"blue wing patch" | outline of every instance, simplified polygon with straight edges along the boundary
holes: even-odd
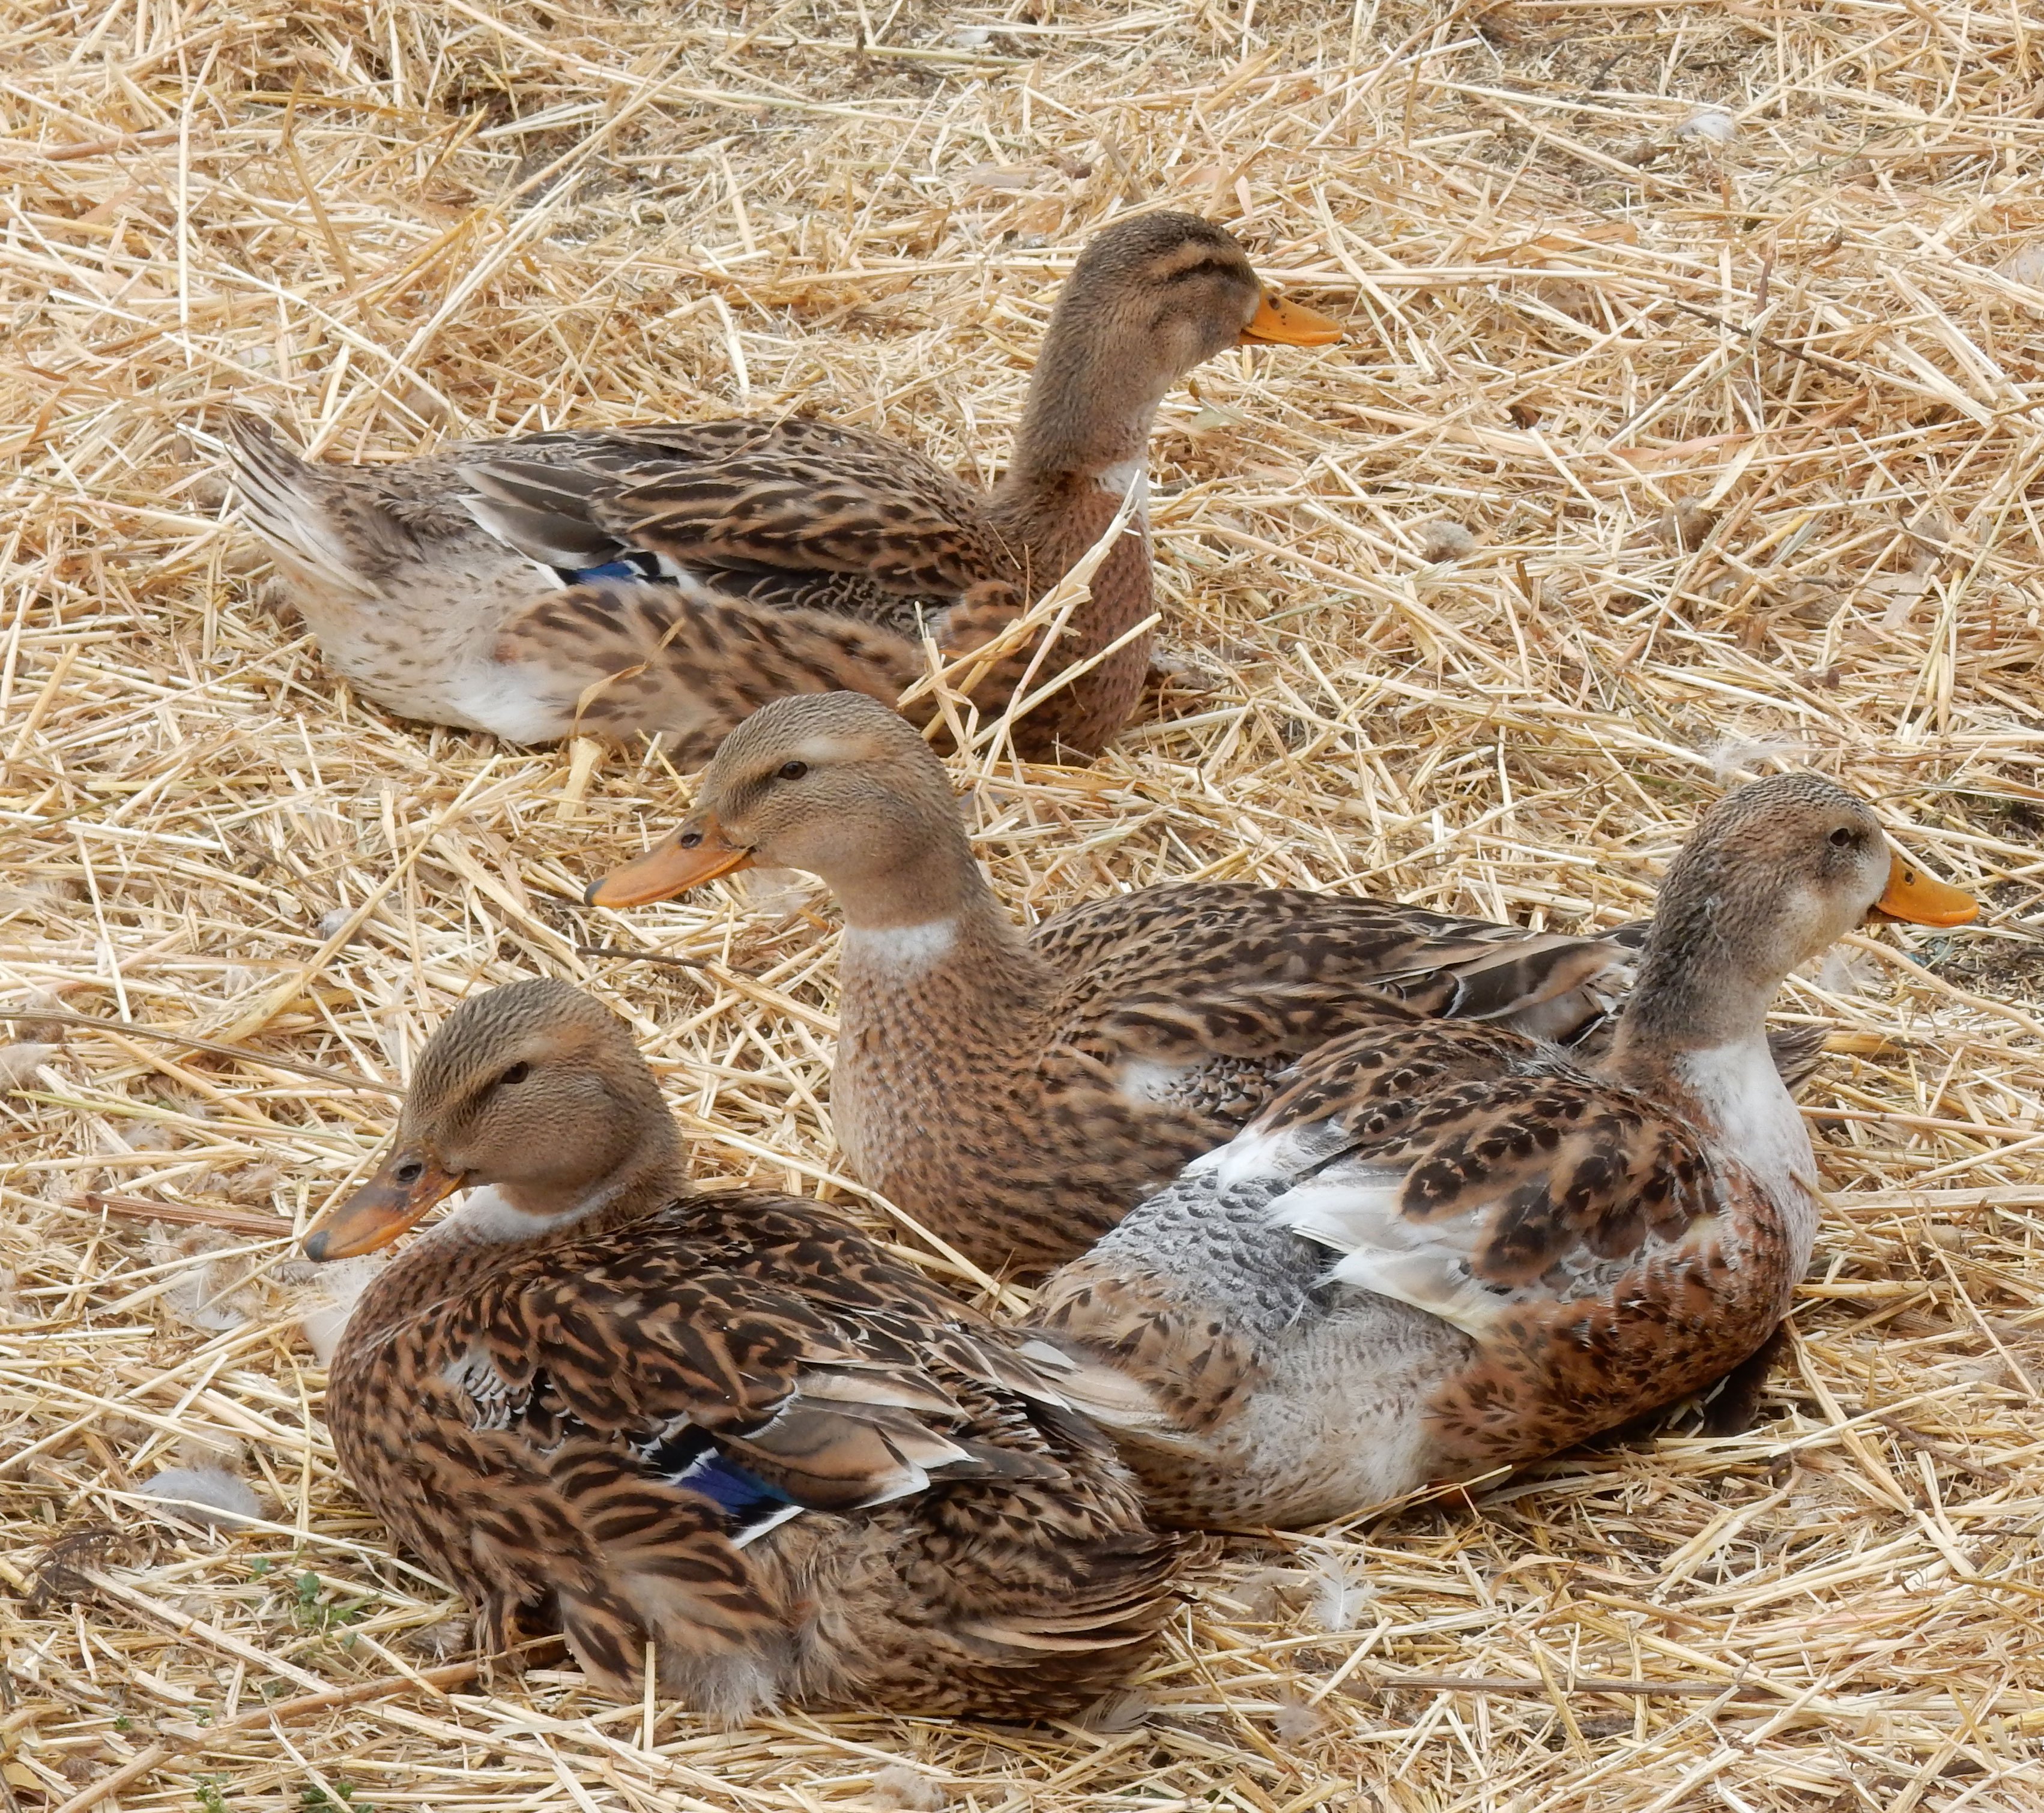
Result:
[[[556,567],[552,569],[565,586],[607,580],[641,581],[674,583],[678,577],[659,555],[648,551],[634,551],[620,558],[601,565],[578,569]]]
[[[673,1485],[709,1500],[724,1513],[728,1539],[740,1548],[802,1512],[805,1508],[778,1488],[723,1454],[706,1432],[690,1426],[647,1452],[647,1461]]]

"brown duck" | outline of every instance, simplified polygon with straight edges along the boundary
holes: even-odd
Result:
[[[1735,1371],[1716,1423],[1736,1428],[1751,1415],[1770,1342],[1810,1259],[1819,1213],[1811,1143],[1767,1047],[1762,1016],[1782,979],[1872,915],[1953,926],[1974,916],[1975,903],[1894,855],[1867,805],[1820,776],[1790,774],[1745,786],[1708,814],[1666,877],[1641,970],[1605,1057],[1591,1066],[1500,1024],[1422,1020],[1390,1006],[1300,1063],[1277,1100],[1229,1143],[1201,1158],[1045,1287],[1036,1321],[1075,1356],[1116,1368],[1116,1390],[1094,1400],[1167,1522],[1297,1526],[1342,1516],[1420,1488],[1530,1461],[1701,1392]],[[1132,1413],[1122,1391],[1132,1382],[1150,1400]]]
[[[661,1689],[727,1720],[777,1703],[1024,1719],[1070,1714],[1124,1679],[1142,1659],[1167,1609],[1176,1550],[1146,1526],[1133,1482],[1096,1427],[1065,1404],[1056,1352],[1040,1362],[813,1202],[749,1191],[690,1191],[672,1119],[620,1020],[574,988],[544,980],[500,988],[465,1001],[421,1054],[389,1157],[374,1180],[315,1227],[305,1243],[313,1258],[336,1259],[386,1245],[455,1191],[467,1200],[386,1267],[355,1307],[332,1367],[325,1412],[342,1466],[395,1537],[472,1601],[486,1649],[555,1630],[602,1691],[636,1696],[650,1646]]]
[[[1595,938],[1537,931],[1343,896],[1213,883],[1152,888],[1082,905],[1026,934],[1007,917],[973,857],[943,766],[906,722],[860,696],[836,693],[776,701],[731,736],[705,771],[694,812],[665,843],[591,886],[593,903],[620,906],[666,897],[755,862],[809,870],[828,882],[846,921],[832,1104],[836,1135],[857,1175],[982,1266],[1029,1276],[1074,1256],[1193,1158],[1225,1141],[1276,1093],[1290,1064],[1376,1015],[1388,998],[1420,1012],[1475,1019],[1563,1042],[1593,1031],[1629,978],[1637,929]]]
[[[1222,228],[1185,213],[1151,213],[1120,221],[1099,233],[1079,258],[1047,328],[1008,471],[989,495],[978,494],[907,447],[856,428],[813,420],[746,420],[533,435],[505,442],[458,444],[429,456],[380,468],[309,463],[261,420],[231,417],[226,448],[244,514],[272,551],[286,592],[332,666],[366,694],[402,715],[539,743],[578,732],[628,740],[655,734],[692,766],[758,705],[782,694],[850,689],[890,703],[924,670],[924,631],[948,656],[979,648],[1095,545],[1132,491],[1136,508],[1036,682],[1093,656],[1113,651],[1017,723],[1015,747],[1025,757],[1096,755],[1128,717],[1150,666],[1151,590],[1143,471],[1152,419],[1168,389],[1195,366],[1240,343],[1321,345],[1341,337],[1337,323],[1267,294],[1238,242]],[[974,699],[997,711],[1028,669],[1028,648],[992,666]]]

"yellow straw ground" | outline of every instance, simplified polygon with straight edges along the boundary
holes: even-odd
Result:
[[[0,433],[8,469],[0,532],[0,1010],[10,1009],[0,1178],[0,1773],[9,1809],[699,1809],[798,1813],[843,1806],[1270,1813],[2035,1807],[2043,1798],[2044,1272],[2044,964],[2035,936],[2044,467],[2044,21],[2027,0],[1183,4],[327,0],[21,0],[0,22]],[[1354,323],[1345,346],[1224,359],[1166,402],[1154,451],[1165,628],[1196,669],[1088,773],[962,762],[985,858],[1018,913],[1169,877],[1217,876],[1380,891],[1449,908],[1581,925],[1637,916],[1692,816],[1739,770],[1812,763],[1874,796],[1908,847],[1991,903],[1977,933],[1860,938],[1781,1004],[1833,1029],[1834,1058],[1809,1097],[1834,1198],[1788,1363],[1753,1435],[1614,1442],[1506,1483],[1297,1537],[1231,1538],[1135,1695],[1085,1730],[987,1732],[904,1719],[785,1718],[719,1734],[670,1708],[596,1703],[567,1671],[469,1678],[446,1594],[390,1552],[333,1469],[291,1233],[368,1162],[413,1054],[463,992],[538,971],[574,978],[632,1015],[710,1170],[829,1192],[925,1250],[837,1177],[825,1112],[835,937],[813,895],[786,889],[610,916],[573,905],[579,882],[670,822],[685,793],[658,761],[518,748],[388,720],[341,689],[267,598],[259,556],[224,516],[211,436],[228,402],[271,409],[338,459],[402,457],[448,434],[809,409],[897,434],[982,478],[998,467],[1049,302],[1078,245],[1117,210],[1168,202],[1232,224],[1278,284]],[[167,1524],[136,1492],[164,1466],[237,1469],[267,1521],[225,1535]]]

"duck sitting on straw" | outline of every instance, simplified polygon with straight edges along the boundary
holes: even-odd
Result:
[[[325,1412],[340,1459],[361,1495],[401,1540],[477,1606],[479,1644],[491,1653],[555,1630],[601,1690],[636,1697],[651,1654],[659,1688],[727,1720],[775,1703],[1026,1720],[1072,1714],[1125,1679],[1146,1654],[1170,1604],[1178,1546],[1147,1526],[1135,1484],[1097,1429],[1065,1404],[1059,1381],[1072,1364],[1046,1346],[1039,1358],[813,1203],[759,1192],[690,1189],[673,1119],[620,1020],[567,984],[535,980],[471,997],[436,1033],[418,1062],[389,1157],[375,1179],[317,1223],[305,1245],[316,1261],[367,1253],[393,1241],[455,1191],[467,1198],[381,1272],[354,1307],[332,1363]]]
[[[1156,886],[1081,905],[1026,933],[1009,918],[974,858],[943,764],[905,720],[860,695],[842,693],[787,697],[765,706],[727,740],[705,773],[694,809],[667,840],[591,885],[591,903],[619,907],[665,898],[755,862],[810,870],[828,885],[846,920],[832,1108],[837,1136],[856,1175],[979,1265],[1027,1277],[1073,1258],[1193,1159],[1224,1143],[1281,1091],[1290,1066],[1320,1046],[1378,1020],[1387,999],[1418,1013],[1482,1020],[1557,1043],[1595,1039],[1631,978],[1639,927],[1589,935],[1527,929],[1343,895],[1216,883]],[[1792,1045],[1784,1062],[1803,1068],[1810,1051]]]
[[[813,420],[746,420],[533,435],[500,443],[466,443],[393,467],[359,467],[307,462],[265,421],[243,414],[228,419],[227,451],[245,516],[271,549],[286,593],[334,667],[371,698],[402,715],[538,743],[579,732],[623,739],[658,735],[685,765],[705,760],[726,732],[765,700],[787,693],[848,689],[891,703],[925,672],[924,632],[947,659],[986,647],[1123,520],[1050,651],[1024,635],[989,651],[971,696],[982,711],[999,712],[1020,684],[1078,670],[1016,724],[1016,752],[1030,759],[1096,755],[1128,718],[1151,666],[1151,565],[1142,497],[1152,418],[1170,386],[1194,367],[1238,344],[1325,344],[1341,337],[1336,322],[1267,293],[1236,240],[1219,226],[1183,213],[1148,213],[1108,226],[1082,253],[1048,326],[1007,474],[982,496],[906,446],[858,429]]]
[[[1781,981],[1871,916],[1950,927],[1973,918],[1976,903],[1893,854],[1868,805],[1821,776],[1790,773],[1739,789],[1706,816],[1666,877],[1640,973],[1604,1059],[1589,1067],[1504,1026],[1420,1019],[1393,1008],[1300,1064],[1279,1098],[1231,1143],[1200,1158],[1046,1286],[1035,1322],[1051,1340],[1120,1375],[1093,1404],[1142,1477],[1161,1519],[1193,1523],[1304,1525],[1539,1458],[1698,1393],[1747,1362],[1731,1427],[1750,1417],[1771,1342],[1810,1260],[1819,1215],[1815,1162],[1804,1122],[1769,1058],[1762,1016]],[[1132,1415],[1130,1383],[1150,1400]]]

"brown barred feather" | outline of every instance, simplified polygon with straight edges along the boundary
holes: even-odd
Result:
[[[849,1225],[797,1199],[737,1193],[692,1198],[592,1233],[513,1248],[461,1242],[450,1227],[422,1239],[376,1281],[356,1309],[332,1373],[327,1410],[338,1454],[358,1488],[402,1542],[477,1604],[483,1641],[501,1644],[519,1631],[558,1627],[590,1679],[608,1693],[636,1696],[648,1639],[657,1642],[663,1688],[726,1718],[777,1700],[1015,1719],[1067,1715],[1124,1679],[1154,1637],[1168,1603],[1176,1546],[1148,1531],[1132,1484],[1104,1442],[1007,1337],[879,1253]],[[750,1471],[813,1509],[737,1549],[718,1506],[662,1474],[648,1457],[686,1427],[702,1431]]]
[[[850,426],[790,417],[536,434],[498,443],[455,443],[424,458],[375,469],[307,463],[265,422],[231,417],[224,437],[246,517],[271,547],[291,597],[333,666],[372,697],[404,715],[542,742],[580,731],[629,741],[659,736],[694,762],[762,699],[840,687],[886,701],[924,668],[923,635],[951,655],[978,649],[1091,550],[1138,479],[1158,399],[1180,376],[1239,340],[1263,298],[1243,249],[1224,230],[1187,214],[1151,214],[1110,225],[1085,249],[1051,317],[1008,473],[990,494],[976,491],[907,446]],[[1097,755],[1133,710],[1150,664],[1151,589],[1147,524],[1139,510],[1098,568],[1035,680],[1114,650],[1017,723],[1014,747],[1032,759]],[[1035,657],[1027,648],[1001,659],[974,693],[984,716],[1003,710]],[[557,584],[599,578],[616,597],[604,612],[552,597]]]

